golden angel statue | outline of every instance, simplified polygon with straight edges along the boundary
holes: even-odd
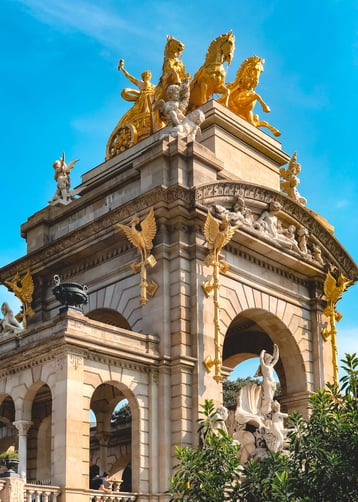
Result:
[[[219,260],[219,255],[223,247],[230,241],[239,225],[231,226],[227,215],[223,215],[221,225],[214,217],[209,210],[204,227],[204,234],[206,241],[207,247],[210,251],[204,261],[205,265],[209,266]]]
[[[150,255],[153,246],[152,242],[155,236],[157,229],[153,209],[152,207],[147,217],[142,221],[141,223],[137,214],[133,217],[129,226],[121,224],[116,224],[125,234],[130,243],[134,245],[139,250],[141,257],[141,263],[146,263]]]
[[[4,281],[4,283],[15,295],[21,301],[22,305],[22,312],[18,313],[15,317],[18,322],[22,322],[25,329],[27,326],[27,317],[31,317],[35,314],[31,306],[34,289],[34,283],[31,275],[29,269],[22,278],[18,272],[17,272],[13,278],[9,281]]]
[[[332,354],[332,360],[334,383],[338,386],[338,374],[337,351],[336,334],[337,336],[336,322],[340,321],[343,315],[336,310],[336,304],[341,298],[343,293],[354,281],[346,278],[342,273],[338,274],[338,270],[334,267],[331,266],[327,273],[324,285],[324,292],[327,304],[322,313],[329,318],[330,324],[330,330],[328,327],[324,327],[321,332],[322,336],[325,341],[331,336]]]
[[[213,358],[210,354],[205,358],[204,363],[205,367],[209,372],[214,365],[215,373],[214,378],[218,383],[222,381],[221,366],[222,368],[222,351],[221,347],[222,343],[220,329],[220,298],[219,291],[220,287],[219,276],[219,272],[226,273],[228,266],[227,262],[220,263],[219,255],[223,247],[230,241],[239,225],[231,226],[229,222],[228,216],[224,213],[221,224],[217,222],[209,210],[207,216],[204,226],[203,231],[209,253],[204,260],[204,265],[213,267],[213,277],[212,281],[205,281],[202,285],[203,291],[207,297],[213,292],[214,309],[215,345],[215,354]]]
[[[121,224],[117,224],[117,227],[121,229],[125,234],[129,242],[135,246],[139,250],[141,258],[140,262],[133,263],[131,267],[136,273],[140,271],[141,277],[141,303],[143,304],[147,303],[147,291],[152,297],[158,288],[158,285],[153,281],[147,283],[146,266],[149,265],[154,268],[156,261],[151,252],[153,245],[153,240],[157,231],[153,208],[151,208],[149,214],[141,223],[137,214],[133,217],[129,226]]]
[[[327,305],[322,313],[328,317],[331,317],[333,310],[335,313],[335,320],[338,321],[343,317],[339,312],[335,311],[335,306],[337,302],[341,299],[343,292],[345,292],[349,286],[353,284],[353,281],[348,279],[341,273],[335,274],[332,268],[328,270],[324,285],[324,292],[326,299]]]

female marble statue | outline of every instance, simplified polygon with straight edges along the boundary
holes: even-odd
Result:
[[[18,322],[15,317],[10,307],[7,302],[4,302],[1,307],[1,311],[4,317],[4,318],[0,320],[0,330],[3,334],[12,333],[17,336],[23,329]]]

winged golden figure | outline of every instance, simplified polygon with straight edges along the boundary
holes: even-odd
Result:
[[[22,278],[18,272],[17,272],[13,278],[9,281],[4,281],[4,284],[9,288],[22,303],[23,311],[21,314],[17,314],[16,318],[19,322],[23,322],[25,329],[26,327],[26,317],[31,317],[35,314],[31,306],[34,289],[34,283],[31,275],[29,269]],[[20,316],[21,320],[17,317]]]
[[[327,307],[324,309],[323,313],[328,316],[330,315],[332,309],[336,304],[343,294],[347,289],[355,281],[347,279],[341,272],[337,278],[332,274],[331,270],[328,270],[326,278],[324,284],[324,292],[326,299],[327,303]],[[340,315],[337,311],[336,316],[338,313],[338,318]]]
[[[121,224],[117,224],[117,227],[122,229],[130,243],[134,245],[139,251],[141,255],[141,261],[143,264],[147,262],[154,244],[152,243],[157,231],[153,208],[151,208],[149,213],[145,219],[141,222],[136,214],[132,219],[129,226]]]
[[[230,241],[233,236],[239,225],[231,226],[228,219],[226,215],[223,215],[222,222],[218,223],[209,210],[204,226],[204,234],[206,241],[207,246],[210,252],[207,256],[204,261],[205,265],[209,266],[215,261],[217,261],[222,248]]]

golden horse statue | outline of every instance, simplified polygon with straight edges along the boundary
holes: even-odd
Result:
[[[185,66],[181,59],[184,48],[184,44],[180,41],[171,36],[167,35],[167,41],[164,50],[164,58],[162,68],[162,73],[154,92],[153,109],[157,108],[156,104],[161,100],[166,100],[166,91],[170,85],[180,85],[183,80],[190,78],[190,74],[187,74],[185,70]],[[154,129],[157,130],[165,126],[166,122],[163,117],[159,116],[159,111],[156,116]]]
[[[259,82],[260,74],[264,71],[263,67],[265,60],[257,56],[252,56],[243,61],[236,74],[234,82],[226,84],[230,93],[227,101],[223,97],[217,100],[224,105],[254,126],[267,128],[276,136],[280,136],[280,132],[266,121],[260,120],[258,115],[252,112],[258,100],[264,112],[270,112],[270,108],[264,101],[260,95],[255,90]]]
[[[215,92],[223,95],[223,101],[227,104],[230,92],[226,85],[225,87],[226,71],[223,65],[226,62],[230,64],[232,60],[235,48],[235,37],[231,30],[227,33],[219,36],[211,43],[207,51],[204,63],[195,74],[191,84],[189,108],[192,111],[208,101]]]

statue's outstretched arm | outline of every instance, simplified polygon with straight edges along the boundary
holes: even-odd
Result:
[[[277,344],[274,344],[272,364],[273,367],[278,361],[279,357],[279,349]]]
[[[119,62],[118,69],[118,71],[122,71],[126,78],[132,82],[133,84],[138,86],[138,79],[131,75],[125,70],[124,65],[124,60],[121,59]]]

